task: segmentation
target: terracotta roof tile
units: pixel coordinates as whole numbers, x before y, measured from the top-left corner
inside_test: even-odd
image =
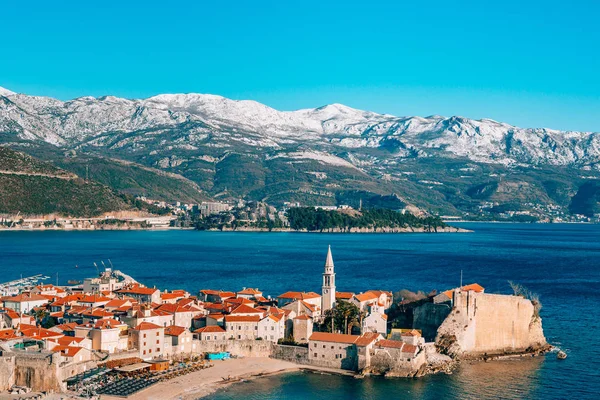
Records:
[[[353,344],[360,337],[357,335],[352,335],[335,333],[321,332],[313,332],[308,341],[316,341],[329,342],[340,343]]]
[[[198,329],[193,332],[196,333],[224,333],[226,332],[222,327],[218,326],[207,326]]]
[[[186,328],[174,325],[172,325],[165,328],[165,335],[172,336],[179,336],[185,332],[186,330]]]

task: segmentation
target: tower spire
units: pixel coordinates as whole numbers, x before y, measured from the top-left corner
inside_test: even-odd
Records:
[[[323,313],[324,312],[329,309],[334,308],[336,291],[335,280],[334,264],[331,251],[331,247],[329,245],[325,263],[323,276],[322,297],[322,305],[321,309]]]
[[[325,265],[326,268],[329,267],[333,269],[334,267],[333,259],[331,251],[331,247],[329,244],[328,249]]]

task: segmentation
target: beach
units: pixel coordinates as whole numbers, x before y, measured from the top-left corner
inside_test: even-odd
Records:
[[[249,358],[232,359],[214,362],[212,367],[198,371],[167,381],[156,384],[129,397],[132,400],[155,400],[178,399],[189,400],[196,399],[206,396],[227,385],[245,379],[251,379],[255,377],[271,375],[280,373],[300,370],[300,365],[284,361],[263,357]],[[116,397],[102,395],[100,399],[120,399]]]

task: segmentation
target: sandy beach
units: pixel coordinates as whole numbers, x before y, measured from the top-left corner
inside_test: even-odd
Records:
[[[222,361],[215,361],[212,367],[164,382],[159,383],[139,392],[128,398],[134,400],[158,400],[175,399],[192,400],[205,396],[229,384],[237,382],[241,379],[249,379],[255,377],[300,370],[300,365],[270,358],[250,358],[233,359]],[[121,398],[110,396],[100,396],[104,400]],[[223,380],[230,377],[230,381]]]

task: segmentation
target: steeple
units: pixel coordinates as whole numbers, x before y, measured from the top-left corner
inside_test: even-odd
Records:
[[[333,308],[335,301],[336,288],[335,283],[335,279],[334,264],[330,246],[329,246],[324,268],[323,278],[322,295],[322,313],[329,309]]]

